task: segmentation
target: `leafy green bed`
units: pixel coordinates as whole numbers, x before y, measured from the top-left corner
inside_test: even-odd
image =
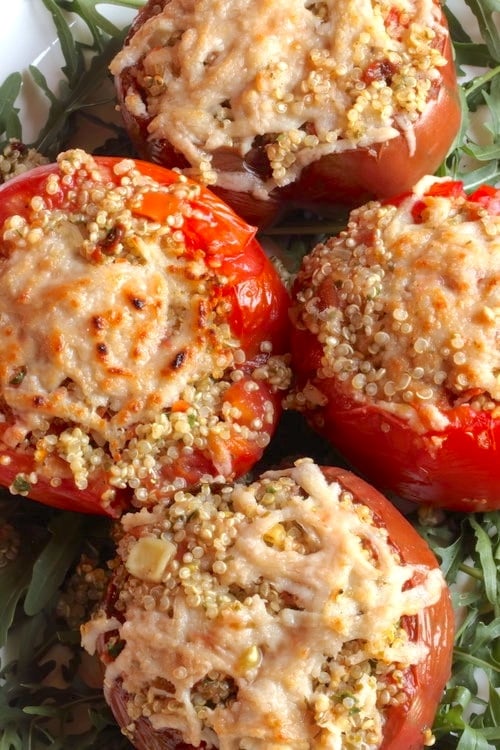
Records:
[[[7,644],[0,658],[0,750],[87,749],[117,750],[131,746],[118,730],[97,686],[89,688],[89,666],[79,647],[78,623],[88,614],[106,583],[105,561],[111,552],[108,521],[51,510],[5,493],[0,495],[0,646]],[[438,749],[483,750],[500,746],[500,511],[484,514],[415,513],[410,518],[437,554],[448,581],[452,586],[458,621],[452,674],[433,727]],[[66,146],[69,135],[86,119],[103,127],[108,140],[104,148],[124,155],[130,147],[119,126],[95,114],[105,98],[113,96],[107,73],[107,64],[122,43],[124,33],[98,10],[99,0],[40,0],[50,13],[58,33],[65,62],[60,90],[52,91],[42,73],[32,66],[28,72],[48,101],[48,116],[33,146],[51,158]],[[483,182],[497,183],[500,177],[500,0],[465,0],[478,25],[478,38],[473,40],[447,6],[446,10],[453,36],[460,79],[464,113],[461,131],[439,174],[461,179],[471,189]],[[320,439],[293,423],[297,416],[288,414],[266,460],[273,461],[282,453],[314,453],[319,460],[340,461]],[[0,87],[0,147],[13,138],[23,140],[22,118],[17,105],[23,79],[21,71],[10,75]],[[274,238],[294,260],[320,235],[333,228],[302,216],[289,225],[273,228]],[[479,143],[471,134],[478,108],[482,108],[487,137]],[[75,41],[69,22],[77,16],[88,31],[88,42]],[[107,4],[138,9],[143,3],[139,0],[108,0]],[[302,434],[300,443],[287,444],[289,435]]]

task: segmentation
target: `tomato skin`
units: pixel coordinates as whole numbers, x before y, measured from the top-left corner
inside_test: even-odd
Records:
[[[100,499],[107,488],[107,477],[101,473],[94,476],[85,490],[76,490],[73,478],[60,462],[57,466],[58,474],[65,474],[58,484],[51,483],[50,471],[45,476],[38,474],[38,479],[35,484],[31,484],[28,491],[22,493],[31,499],[54,508],[91,514],[107,515],[111,517],[117,517],[128,505],[129,497],[122,491],[117,491],[110,504],[104,504]],[[0,454],[2,461],[0,465],[0,485],[8,488],[15,482],[19,474],[28,475],[34,470],[33,452],[7,449],[0,446]],[[55,464],[51,463],[50,468],[55,470]]]
[[[287,311],[290,297],[276,270],[255,238],[255,227],[248,225],[215,195],[203,188],[200,193],[187,199],[191,204],[194,217],[183,226],[187,258],[193,253],[202,255],[208,267],[216,269],[221,281],[212,304],[222,303],[227,313],[227,322],[247,358],[242,366],[245,382],[254,368],[265,364],[272,349],[272,354],[284,354],[288,349],[289,325]],[[108,470],[96,471],[90,475],[87,489],[77,489],[72,476],[63,460],[51,457],[45,461],[45,468],[36,466],[34,447],[13,449],[1,440],[5,423],[0,431],[0,485],[16,488],[15,478],[20,474],[27,476],[36,471],[37,479],[24,494],[33,499],[58,508],[117,516],[131,503],[131,491],[118,489],[110,502],[101,499],[110,479]],[[251,439],[244,439],[233,431],[222,460],[220,446],[214,444],[213,451],[193,451],[191,455],[183,457],[144,480],[144,487],[155,488],[182,476],[191,484],[196,484],[202,475],[223,473],[232,479],[248,470],[261,456],[264,448]],[[49,164],[38,167],[7,182],[0,189],[0,225],[12,215],[29,216],[32,196],[44,194],[48,210],[57,209],[66,203],[70,182],[47,197],[44,188],[49,175],[58,173],[59,165]],[[258,397],[253,403],[252,418],[264,420],[264,404],[273,404],[272,416],[263,427],[269,439],[276,426],[281,412],[281,397],[265,378],[258,385]],[[179,204],[179,198],[172,194],[165,195],[151,192],[134,211],[137,215],[160,222]],[[164,185],[179,181],[179,175],[155,164],[134,160],[134,165],[143,174]],[[114,157],[95,157],[99,176],[115,185],[118,180],[113,168],[123,159]],[[55,470],[58,482],[52,481]]]
[[[500,483],[497,448],[500,443],[500,418],[486,411],[477,412],[465,404],[447,412],[450,424],[441,431],[429,431],[422,434],[416,433],[407,422],[371,404],[359,405],[348,403],[343,396],[335,397],[335,383],[322,383],[322,389],[329,392],[330,398],[321,415],[310,414],[310,424],[347,456],[352,464],[378,487],[412,501],[463,512],[484,512],[498,509],[500,505]]]
[[[384,739],[380,750],[420,750],[423,746],[422,731],[431,726],[446,683],[450,675],[455,626],[453,609],[448,589],[444,588],[440,600],[413,618],[407,618],[405,628],[413,640],[426,644],[429,648],[428,656],[407,677],[407,689],[411,697],[408,705],[389,709],[384,732]],[[387,528],[391,541],[405,563],[426,565],[432,568],[438,567],[438,562],[428,546],[402,514],[381,494],[359,477],[344,469],[328,468],[323,470],[330,481],[335,480],[371,509],[379,523]]]
[[[303,411],[310,425],[340,451],[352,466],[383,492],[392,493],[407,500],[461,512],[483,512],[500,509],[500,475],[498,468],[500,437],[500,408],[493,399],[489,408],[479,410],[460,400],[453,402],[444,387],[435,406],[444,424],[441,428],[433,427],[422,411],[419,428],[412,426],[409,420],[390,411],[373,400],[359,398],[350,385],[333,377],[317,377],[322,364],[323,348],[315,333],[293,324],[291,350],[297,390],[314,387],[321,396],[321,403],[307,405]],[[452,180],[432,184],[425,195],[449,197],[458,201],[466,200],[471,219],[476,221],[478,213],[474,204],[482,205],[494,216],[498,211],[499,190],[486,185],[467,197],[461,182]],[[328,277],[318,292],[320,309],[333,308],[338,304],[337,288]],[[412,221],[419,224],[425,200],[417,200],[411,208]],[[399,206],[405,195],[383,202]],[[419,415],[419,405],[414,405],[415,410]]]
[[[374,198],[383,199],[409,190],[425,174],[433,174],[447,154],[460,123],[460,107],[457,94],[455,73],[450,38],[444,41],[443,54],[449,62],[441,69],[442,83],[426,110],[415,124],[415,150],[411,155],[404,134],[369,148],[360,148],[326,156],[306,168],[298,181],[282,189],[280,199],[324,214],[333,203],[350,207],[362,204]]]
[[[421,750],[424,746],[424,732],[430,729],[446,683],[450,675],[455,625],[449,590],[445,585],[438,601],[414,616],[405,618],[404,626],[412,641],[429,647],[427,655],[417,666],[406,671],[403,680],[403,689],[407,696],[407,702],[401,706],[390,707],[387,712],[383,740],[379,750]],[[373,513],[375,524],[387,529],[391,543],[404,564],[422,565],[432,569],[438,568],[438,562],[427,544],[401,513],[385,497],[359,477],[344,469],[323,465],[322,470],[329,482],[337,482],[354,496],[354,500],[366,505]],[[164,729],[155,731],[147,719],[140,717],[136,723],[132,741],[137,750],[194,750],[193,746],[183,743],[174,730]],[[106,695],[116,719],[121,726],[127,726],[131,722],[126,708],[129,698],[118,680],[112,687],[108,686]],[[123,617],[113,609],[117,592],[111,585],[106,601],[107,616]],[[110,662],[111,658],[101,642],[100,657],[105,664]]]
[[[500,214],[500,189],[489,185],[482,185],[469,196],[470,200],[477,202],[487,208],[488,212],[496,216]]]
[[[435,44],[448,62],[440,70],[440,80],[431,92],[427,108],[414,125],[415,147],[411,151],[404,132],[390,140],[366,148],[361,147],[323,156],[303,169],[298,178],[289,185],[274,188],[268,199],[261,199],[242,191],[213,187],[212,189],[242,217],[261,228],[273,223],[288,211],[298,208],[311,210],[323,216],[335,213],[339,204],[349,208],[375,198],[383,198],[408,190],[425,174],[433,174],[445,157],[459,128],[461,116],[452,47],[444,14],[438,20],[447,32]],[[144,100],[144,93],[138,84],[133,69],[128,68],[115,78],[115,84],[125,126],[133,143],[142,157],[167,166],[184,169],[190,166],[186,158],[165,139],[151,138],[148,132],[150,117],[131,113],[125,105],[125,99],[132,91]],[[243,160],[237,153],[215,153],[213,163],[215,169],[250,171],[268,177],[269,164],[264,149],[256,145]],[[170,0],[149,0],[133,22],[130,35],[134,33]],[[388,25],[399,20],[395,17],[386,21]]]

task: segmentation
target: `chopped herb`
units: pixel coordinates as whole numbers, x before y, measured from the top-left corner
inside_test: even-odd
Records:
[[[121,640],[117,639],[109,642],[107,649],[109,655],[112,659],[116,659],[116,658],[121,652],[125,646],[125,642]]]
[[[17,368],[15,373],[11,378],[9,382],[10,385],[16,386],[20,385],[23,381],[27,373],[27,368],[24,366]]]
[[[25,476],[19,473],[15,478],[12,484],[12,487],[15,492],[19,494],[27,494],[31,488],[31,483],[27,480]]]

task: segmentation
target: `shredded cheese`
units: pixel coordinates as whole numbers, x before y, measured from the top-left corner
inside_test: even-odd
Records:
[[[326,154],[387,141],[405,133],[410,155],[414,142],[412,125],[424,111],[445,61],[439,50],[444,33],[439,3],[429,0],[211,0],[172,0],[159,4],[157,13],[143,23],[111,63],[110,70],[116,77],[126,72],[132,79],[124,95],[124,107],[136,117],[149,119],[149,138],[167,141],[188,160],[196,177],[209,184],[249,190],[264,198],[274,187],[291,183],[308,164]],[[219,154],[232,153],[251,160],[252,149],[262,147],[268,159],[269,179],[257,176],[249,163],[246,169],[225,168]]]
[[[183,452],[190,455],[195,448],[212,454],[217,475],[230,476],[233,465],[223,446],[242,414],[225,402],[224,395],[239,378],[251,390],[273,381],[272,389],[287,385],[290,373],[283,356],[271,356],[274,343],[263,338],[257,364],[251,364],[231,326],[231,303],[225,289],[230,283],[206,248],[188,245],[183,225],[192,215],[191,200],[197,201],[201,188],[180,177],[168,187],[140,174],[132,161],[117,161],[115,181],[109,181],[90,156],[78,149],[59,156],[59,169],[48,177],[39,194],[31,197],[28,214],[8,216],[0,230],[0,387],[2,428],[0,438],[0,453],[29,448],[34,452],[34,472],[44,472],[53,484],[70,475],[79,489],[86,489],[96,471],[108,472],[110,484],[102,489],[112,501],[115,489],[132,487],[138,502],[149,500],[146,487]],[[264,448],[274,413],[273,401],[264,399],[261,423],[237,424],[238,437]],[[141,205],[150,196],[172,208],[161,222],[142,216]],[[61,183],[71,184],[61,206],[50,208],[55,196],[59,196]],[[12,491],[26,488],[30,476],[13,483]],[[198,222],[212,221],[211,215],[199,212]]]
[[[117,682],[126,693],[130,723],[145,715],[155,730],[174,728],[181,733],[183,741],[198,748],[201,741],[221,750],[248,750],[330,748],[349,750],[370,750],[381,746],[386,711],[393,695],[404,704],[404,670],[426,658],[428,645],[410,640],[401,623],[403,617],[421,613],[441,597],[444,583],[440,569],[402,563],[383,528],[376,524],[369,510],[336,482],[328,483],[319,467],[309,459],[301,459],[291,470],[268,472],[251,486],[224,486],[218,494],[205,488],[195,495],[178,492],[173,503],[124,517],[118,558],[114,567],[119,596],[115,608],[123,622],[117,628],[115,616],[99,614],[83,631],[83,645],[93,650],[97,626],[103,634],[115,629],[115,638],[124,648],[106,668],[105,691],[109,700]],[[137,548],[146,538],[177,545],[177,554],[164,566],[165,552],[158,549],[163,571],[161,583],[143,574],[144,568],[158,569],[157,560],[141,560],[134,570]]]

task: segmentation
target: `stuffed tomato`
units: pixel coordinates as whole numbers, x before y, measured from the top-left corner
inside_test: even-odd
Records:
[[[311,425],[329,439],[351,463],[377,486],[413,501],[428,503],[461,511],[482,511],[500,508],[500,376],[500,191],[486,185],[467,197],[460,182],[429,177],[419,182],[412,192],[385,203],[373,202],[352,212],[346,231],[319,245],[306,257],[296,279],[292,307],[292,357],[298,380],[291,404],[305,413]]]
[[[139,13],[124,46],[111,64],[125,125],[141,155],[170,167],[176,166],[210,186],[250,222],[261,226],[269,223],[286,210],[299,206],[328,214],[340,204],[359,205],[373,196],[386,197],[408,189],[422,176],[435,171],[444,158],[460,125],[460,112],[449,32],[438,0],[370,0],[360,5],[357,0],[312,1],[290,0],[219,2],[212,0],[150,0]]]
[[[267,472],[250,484],[213,486],[197,493],[177,492],[174,501],[122,517],[112,581],[102,606],[82,629],[83,646],[91,653],[98,653],[104,665],[104,694],[124,731],[139,750],[187,750],[194,748],[302,749],[327,747],[415,750],[432,743],[432,721],[450,670],[454,625],[449,593],[438,564],[424,540],[388,500],[356,476],[339,468],[321,467],[305,457],[286,469]]]
[[[117,514],[123,506],[147,504],[163,493],[203,481],[232,478],[246,472],[261,455],[278,421],[282,391],[290,380],[287,362],[288,294],[274,268],[255,239],[255,232],[214,195],[178,174],[144,162],[107,157],[93,158],[78,149],[61,154],[57,163],[40,167],[6,183],[0,190],[1,251],[0,256],[0,482],[14,492],[52,505],[79,511]]]

